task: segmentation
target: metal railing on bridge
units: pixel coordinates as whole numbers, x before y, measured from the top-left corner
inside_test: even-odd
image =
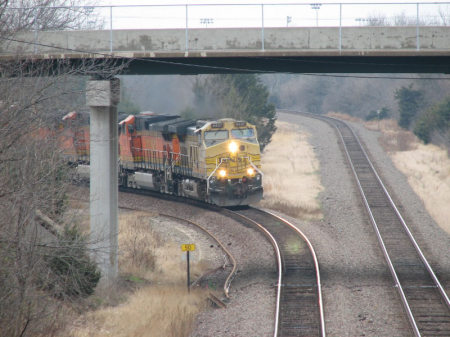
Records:
[[[38,7],[22,8],[8,8],[9,14],[33,21],[35,42],[39,41],[39,33],[53,28],[46,26],[45,16],[51,10],[51,15],[63,17],[77,11],[77,18],[59,30],[109,30],[109,42],[109,52],[115,52],[114,31],[130,29],[181,29],[185,31],[184,51],[192,50],[189,37],[191,31],[199,29],[234,28],[260,28],[261,50],[265,49],[265,30],[269,28],[330,27],[339,29],[339,50],[342,42],[342,27],[371,27],[412,26],[416,27],[416,46],[420,50],[420,28],[424,26],[450,26],[450,2],[382,2],[296,3],[288,0],[284,3],[256,2],[250,0],[246,4],[175,4],[104,6]],[[163,45],[160,50],[165,50]]]

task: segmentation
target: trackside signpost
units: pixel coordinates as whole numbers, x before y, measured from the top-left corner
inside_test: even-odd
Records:
[[[195,244],[182,244],[181,247],[182,251],[186,251],[187,255],[186,254],[187,260],[187,284],[188,292],[190,292],[190,251],[194,251],[195,249]]]

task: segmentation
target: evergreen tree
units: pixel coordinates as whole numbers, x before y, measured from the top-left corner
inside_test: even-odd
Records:
[[[402,128],[407,129],[409,128],[411,123],[419,110],[422,97],[422,92],[418,90],[414,90],[412,83],[407,87],[403,86],[395,91],[395,98],[397,101],[399,109],[399,124]]]
[[[194,104],[197,117],[218,118],[223,118],[228,117],[248,121],[256,126],[258,133],[258,138],[262,150],[270,141],[272,135],[276,129],[275,124],[276,118],[274,105],[268,102],[269,94],[267,87],[263,84],[258,76],[253,74],[222,74],[218,75],[212,75],[197,79],[194,85],[194,91],[195,97]]]
[[[444,136],[446,142],[450,144],[450,97],[448,97],[440,103],[434,105],[423,114],[418,121],[414,129],[414,132],[425,144],[430,142],[432,134],[436,132]]]

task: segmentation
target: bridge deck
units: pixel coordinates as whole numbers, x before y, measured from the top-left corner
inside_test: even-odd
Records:
[[[450,73],[450,27],[444,26],[437,27],[427,26],[420,27],[410,26],[403,27],[393,26],[390,27],[349,27],[265,28],[190,29],[144,30],[60,31],[31,32],[18,35],[0,44],[0,59],[23,58],[45,59],[116,58],[132,58],[133,62],[127,73],[197,73],[242,71],[248,69],[253,71],[322,72],[399,72]],[[189,68],[171,70],[173,63],[190,64]]]

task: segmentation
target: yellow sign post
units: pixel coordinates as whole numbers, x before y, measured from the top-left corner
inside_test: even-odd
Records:
[[[190,252],[195,250],[195,244],[182,244],[181,247],[182,251],[186,251],[187,255],[187,284],[188,292],[190,292]]]
[[[194,251],[196,247],[195,248],[195,244],[182,244],[181,247],[182,251],[188,251],[186,252],[193,251]]]

